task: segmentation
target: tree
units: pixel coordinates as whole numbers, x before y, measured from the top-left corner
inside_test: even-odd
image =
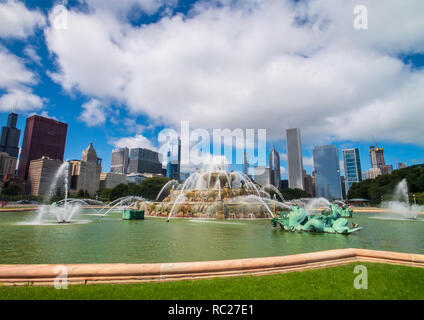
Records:
[[[16,196],[22,194],[23,191],[22,190],[20,187],[14,184],[10,184],[9,186],[2,190],[2,194],[8,196]]]
[[[110,193],[110,201],[113,201],[122,197],[124,197],[128,195],[128,186],[125,184],[119,184],[119,185],[112,189]]]
[[[407,180],[410,193],[424,193],[424,164],[421,164],[398,170],[396,170],[391,174],[385,174],[374,179],[370,179],[357,183],[353,184],[348,193],[348,199],[361,198],[369,199],[372,204],[380,204],[382,200],[390,200],[397,184],[404,179]]]
[[[285,200],[291,200],[303,198],[309,198],[312,196],[303,190],[295,188],[297,189],[294,189],[286,188],[281,190],[281,194],[282,194]],[[273,194],[270,195],[273,196]]]
[[[98,196],[100,201],[106,202],[110,201],[110,200],[112,189],[108,188],[106,188],[99,190],[97,193]]]
[[[139,186],[140,187],[140,191],[139,195],[149,200],[155,200],[158,194],[165,185],[165,184],[169,182],[170,180],[169,178],[161,177],[156,177],[148,179],[147,179],[142,182]]]
[[[88,191],[86,190],[80,189],[82,190],[79,190],[76,196],[77,198],[82,199],[86,199],[90,198],[90,195]]]

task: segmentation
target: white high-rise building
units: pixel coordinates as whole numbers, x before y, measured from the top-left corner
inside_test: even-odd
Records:
[[[289,188],[296,188],[304,190],[303,162],[302,150],[301,135],[299,127],[298,128],[290,129],[286,130],[287,144],[288,174],[289,179]]]
[[[111,169],[110,172],[115,173],[122,174],[126,174],[128,173],[129,163],[129,149],[125,147],[126,148],[117,149],[113,150],[112,153]]]

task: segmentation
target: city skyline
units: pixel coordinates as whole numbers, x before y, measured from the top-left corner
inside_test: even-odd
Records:
[[[278,153],[279,157],[279,161],[282,163],[286,163],[287,167],[281,166],[280,168],[282,172],[281,175],[281,179],[288,179],[288,164],[286,158],[287,160],[287,153],[281,152],[282,153],[277,152],[275,145],[276,144],[270,144],[273,146],[271,152],[271,154],[268,154],[267,161],[268,165],[269,163],[270,155],[273,153]],[[370,152],[373,148],[376,148],[375,146],[370,146],[368,150],[364,151],[369,153],[368,154],[368,158],[370,158],[369,164],[364,165],[363,163],[364,161],[360,162],[362,172],[365,173],[368,171],[362,169],[365,167],[366,169],[367,167],[372,168],[372,158]],[[343,154],[343,150],[345,150],[346,149],[339,150],[339,148],[337,148],[339,151],[339,157],[342,159],[340,163],[340,170],[341,176],[345,175],[344,164],[343,158],[344,158]],[[309,161],[308,157],[303,157],[303,161],[307,164],[303,167],[309,169],[310,170],[305,170],[308,174],[313,172],[314,170],[314,166],[309,164],[308,164],[310,160]],[[401,160],[397,163],[390,163],[386,162],[385,165],[388,167],[393,167],[393,169],[397,169],[398,167],[398,163],[402,165],[402,164]],[[111,162],[110,165],[106,163],[106,165],[104,165],[104,168],[110,168],[110,170],[108,169],[103,170],[103,172],[114,172],[113,169],[113,162]],[[152,148],[152,150],[147,148],[133,148],[129,149],[128,147],[128,152],[132,150],[136,151],[136,149],[139,150],[146,150],[147,153],[150,150],[154,152],[156,152],[156,148]],[[134,173],[138,171],[136,170],[130,170],[130,155],[128,154],[128,173]],[[242,168],[237,171],[242,171],[243,169],[243,164],[239,165],[240,164],[231,164],[229,161],[229,165],[233,167],[234,166],[239,166]],[[16,120],[16,114],[12,113],[11,113],[8,118],[8,125],[10,122],[10,115],[15,115],[14,117],[13,126]],[[114,152],[119,151],[123,149],[125,149],[125,146],[124,148],[120,148],[114,149],[111,152],[113,157]],[[194,169],[187,171],[181,170],[181,173],[194,171]],[[159,173],[159,169],[157,170],[153,170],[156,172],[150,172],[155,174]],[[22,141],[20,145],[18,145],[20,149],[21,149],[23,142],[24,141]],[[345,148],[348,149],[358,149],[359,152],[360,150],[361,149],[354,147],[356,148]],[[39,117],[35,117],[42,120],[44,117],[37,116]],[[52,123],[58,122],[54,118]],[[73,159],[68,159],[64,156],[64,160],[71,160]],[[376,149],[378,150],[382,150],[385,148],[378,148]],[[283,139],[283,144],[287,141]],[[29,118],[35,118],[33,115]],[[409,164],[411,165],[415,164],[414,162]],[[24,140],[22,136],[20,140]],[[66,149],[65,147],[64,153],[66,153]],[[288,131],[293,130],[295,129],[289,129],[291,130],[286,130]],[[46,119],[48,120],[49,118],[48,116]],[[302,144],[302,149],[304,149]],[[313,158],[310,159],[313,161]],[[255,166],[251,166],[249,167],[253,167]],[[23,131],[25,128],[24,126]],[[261,166],[260,163],[259,166]],[[212,143],[211,146],[212,148]],[[384,158],[386,157],[385,155]],[[72,158],[75,159],[77,158]]]

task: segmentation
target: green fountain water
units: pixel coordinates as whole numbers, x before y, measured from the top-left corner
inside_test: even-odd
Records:
[[[47,263],[140,263],[194,261],[275,256],[349,247],[416,253],[424,254],[424,223],[413,221],[392,221],[369,219],[382,213],[363,213],[354,215],[353,221],[363,227],[362,231],[346,236],[334,234],[300,233],[291,233],[272,228],[269,219],[221,221],[196,219],[175,219],[170,223],[165,223],[166,218],[149,218],[143,221],[122,221],[120,212],[112,213],[103,219],[87,210],[80,213],[79,219],[85,220],[85,224],[53,225],[35,225],[30,223],[37,216],[36,212],[17,213],[7,212],[0,213],[0,264]]]

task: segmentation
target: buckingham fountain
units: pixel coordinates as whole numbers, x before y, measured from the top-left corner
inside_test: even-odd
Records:
[[[347,218],[352,218],[353,211],[342,203],[331,203],[323,198],[286,201],[278,189],[271,185],[261,186],[255,183],[244,173],[229,171],[227,165],[220,163],[212,163],[197,170],[183,183],[173,180],[167,183],[160,191],[155,201],[148,201],[141,197],[129,196],[118,199],[95,212],[96,216],[104,217],[115,211],[122,212],[123,220],[141,220],[146,216],[167,218],[168,223],[172,218],[194,218],[219,220],[270,219],[273,226],[280,226],[283,231],[301,231],[349,234],[362,229],[354,224],[349,228]],[[89,200],[85,200],[68,198],[68,187],[69,165],[66,161],[58,170],[51,188],[51,195],[63,183],[65,194],[64,199],[51,205],[44,205],[39,208],[35,222],[39,224],[55,222],[59,224],[79,223],[74,218],[82,213],[83,207],[92,204]]]
[[[245,174],[238,172],[229,172],[227,166],[222,164],[212,164],[198,170],[191,175],[185,182],[181,184],[174,180],[166,184],[160,192],[155,202],[146,202],[145,209],[147,215],[166,217],[168,222],[171,218],[194,218],[217,219],[246,219],[273,218],[276,213],[289,208],[282,198],[280,202],[262,187],[256,184]]]
[[[75,199],[65,196],[63,200],[50,205],[45,204],[36,211],[0,213],[0,233],[5,240],[0,245],[2,263],[10,264],[19,263],[51,264],[58,263],[101,263],[107,262],[147,263],[201,261],[272,256],[342,248],[363,248],[390,251],[398,251],[424,254],[422,226],[423,216],[416,214],[421,208],[408,202],[406,181],[400,185],[392,200],[396,202],[386,209],[365,209],[353,214],[350,208],[342,202],[333,202],[320,198],[288,201],[271,186],[259,186],[243,173],[229,171],[225,165],[210,165],[196,171],[183,183],[172,181],[166,184],[155,200],[150,201],[134,196],[120,198],[107,205],[96,205],[88,200]],[[57,181],[52,184],[52,193],[59,187],[63,190],[68,169],[65,163],[57,175]],[[144,212],[129,219],[123,214],[129,210]]]

